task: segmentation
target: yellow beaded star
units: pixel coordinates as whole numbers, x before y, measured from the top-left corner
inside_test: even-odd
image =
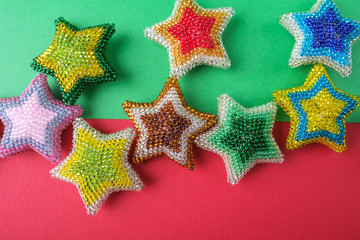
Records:
[[[56,29],[56,33],[50,46],[39,56],[33,60],[32,67],[36,70],[51,75],[56,78],[59,87],[62,93],[64,102],[69,105],[75,103],[82,91],[86,83],[95,83],[107,81],[114,81],[116,78],[116,73],[108,62],[105,56],[105,48],[108,41],[115,31],[114,24],[104,24],[93,27],[78,29],[62,18],[55,20]]]
[[[67,158],[50,172],[53,177],[72,183],[77,187],[89,214],[93,215],[97,212],[108,195],[115,191],[128,190],[140,191],[143,185],[139,177],[131,167],[127,160],[131,145],[135,134],[134,130],[130,128],[111,134],[102,134],[91,127],[81,118],[77,118],[74,123],[73,150]]]
[[[287,149],[292,150],[311,143],[321,143],[338,152],[342,152],[346,150],[345,137],[345,121],[346,117],[359,107],[360,98],[346,93],[337,89],[331,81],[323,65],[317,64],[312,68],[310,73],[303,86],[284,90],[275,91],[273,95],[275,100],[284,110],[290,116],[290,129],[286,144]]]

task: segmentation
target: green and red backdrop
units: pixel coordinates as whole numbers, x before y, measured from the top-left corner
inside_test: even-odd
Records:
[[[279,108],[274,134],[285,156],[285,161],[282,165],[272,164],[258,165],[252,170],[234,187],[227,183],[225,169],[222,159],[217,155],[195,148],[196,167],[194,171],[189,171],[163,157],[154,158],[141,165],[134,166],[146,186],[141,192],[122,192],[112,194],[95,217],[88,216],[76,188],[72,185],[51,178],[49,172],[54,166],[35,152],[29,151],[4,159],[0,159],[0,234],[3,239],[154,239],[355,239],[360,233],[360,168],[359,160],[360,146],[360,109],[348,117],[347,138],[348,150],[340,154],[322,145],[314,144],[295,151],[286,151],[284,147],[288,129],[288,117]],[[61,16],[79,28],[97,25],[103,23],[115,23],[116,33],[110,40],[106,51],[107,57],[119,76],[116,81],[94,85],[88,85],[77,102],[85,109],[83,116],[94,127],[103,132],[110,133],[132,125],[121,106],[124,101],[151,102],[157,97],[169,73],[169,63],[166,49],[143,36],[143,29],[165,19],[171,14],[175,0],[143,0],[135,1],[113,0],[104,1],[96,0],[29,1],[15,0],[1,2],[0,11],[0,97],[19,96],[37,74],[30,66],[31,61],[49,46],[55,32],[54,20]],[[197,0],[200,5],[207,8],[233,7],[236,13],[223,34],[223,41],[233,65],[227,70],[204,66],[194,69],[180,80],[185,99],[192,108],[217,115],[217,96],[226,93],[245,106],[250,107],[272,101],[272,93],[277,89],[283,89],[302,85],[312,66],[303,66],[293,69],[287,65],[294,42],[293,38],[279,23],[279,16],[285,13],[307,11],[315,4],[315,0],[241,0]],[[353,72],[347,79],[328,67],[328,72],[335,85],[340,89],[354,95],[360,95],[360,42],[353,45]],[[357,0],[339,1],[335,2],[344,16],[360,21],[360,10]],[[63,134],[63,158],[70,152],[72,128],[70,126]],[[47,77],[53,92],[60,99],[60,93],[52,77]]]

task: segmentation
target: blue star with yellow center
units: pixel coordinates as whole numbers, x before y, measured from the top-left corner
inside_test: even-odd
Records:
[[[295,67],[306,64],[321,63],[333,68],[343,76],[349,76],[351,73],[352,62],[351,55],[351,46],[360,37],[360,22],[343,17],[333,1],[331,0],[318,0],[317,2],[309,12],[297,13],[291,13],[283,15],[280,19],[280,23],[295,37],[296,42],[289,61],[290,67]]]
[[[345,137],[345,121],[346,117],[359,107],[360,98],[346,93],[337,89],[331,81],[323,65],[317,64],[312,68],[310,73],[303,86],[284,90],[275,91],[273,95],[275,100],[284,110],[290,116],[290,129],[286,145],[287,149],[292,150],[311,143],[321,143],[326,145],[337,152],[342,152],[346,150]]]

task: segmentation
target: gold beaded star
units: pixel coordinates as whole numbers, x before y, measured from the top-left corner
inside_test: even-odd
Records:
[[[63,96],[63,102],[67,104],[74,104],[79,97],[84,88],[86,83],[98,83],[108,81],[114,81],[117,76],[114,69],[111,66],[105,56],[105,48],[108,41],[115,31],[114,24],[104,24],[93,27],[79,29],[72,25],[63,18],[55,19],[56,33],[50,46],[39,56],[33,60],[32,67],[36,70],[51,75],[55,78]]]
[[[177,0],[173,11],[170,17],[166,20],[146,29],[145,36],[157,42],[165,47],[169,53],[170,69],[170,75],[180,78],[193,68],[199,65],[208,65],[223,68],[228,68],[231,64],[222,41],[221,36],[228,23],[234,14],[234,10],[231,8],[205,9],[200,6],[193,0]]]
[[[88,213],[94,215],[99,209],[104,201],[112,192],[126,190],[140,191],[143,187],[143,183],[128,162],[128,156],[135,133],[131,127],[115,133],[109,134],[103,134],[91,127],[81,118],[77,118],[74,122],[73,149],[69,156],[61,163],[50,172],[52,176],[61,180],[72,183],[77,187],[85,205]]]
[[[321,143],[338,152],[342,152],[346,150],[345,137],[345,121],[346,117],[359,107],[360,98],[346,93],[337,89],[331,81],[323,65],[317,64],[312,68],[310,73],[303,86],[284,90],[275,91],[273,95],[275,100],[284,110],[290,116],[290,129],[286,145],[287,149],[292,150],[311,143]]]
[[[139,164],[150,158],[163,154],[186,168],[191,170],[195,167],[195,163],[193,155],[192,147],[195,137],[200,133],[206,130],[215,124],[216,120],[216,116],[191,109],[185,102],[180,86],[176,78],[169,78],[156,100],[150,103],[138,103],[127,101],[122,105],[139,133],[136,144],[133,161]]]

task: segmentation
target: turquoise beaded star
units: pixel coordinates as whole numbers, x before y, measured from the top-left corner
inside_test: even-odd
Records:
[[[33,60],[32,67],[36,70],[55,77],[63,97],[63,102],[69,105],[74,104],[82,92],[86,84],[91,83],[97,83],[116,80],[117,75],[109,63],[105,56],[105,49],[108,41],[115,31],[114,24],[106,24],[80,29],[77,28],[62,18],[55,20],[56,32],[51,45],[40,55]]]
[[[198,146],[202,148],[218,154],[223,158],[227,173],[228,182],[235,185],[248,171],[258,163],[272,162],[277,163],[283,162],[283,156],[272,134],[273,127],[277,108],[274,102],[248,109],[241,105],[226,94],[218,96],[218,122],[213,128],[197,137],[195,141]]]
[[[360,37],[360,22],[343,17],[333,1],[331,0],[318,0],[317,2],[309,12],[295,13],[286,14],[281,17],[280,23],[295,37],[296,41],[289,62],[290,67],[296,67],[305,64],[321,63],[333,68],[343,76],[349,76],[351,73],[352,62],[351,55],[351,46]]]

